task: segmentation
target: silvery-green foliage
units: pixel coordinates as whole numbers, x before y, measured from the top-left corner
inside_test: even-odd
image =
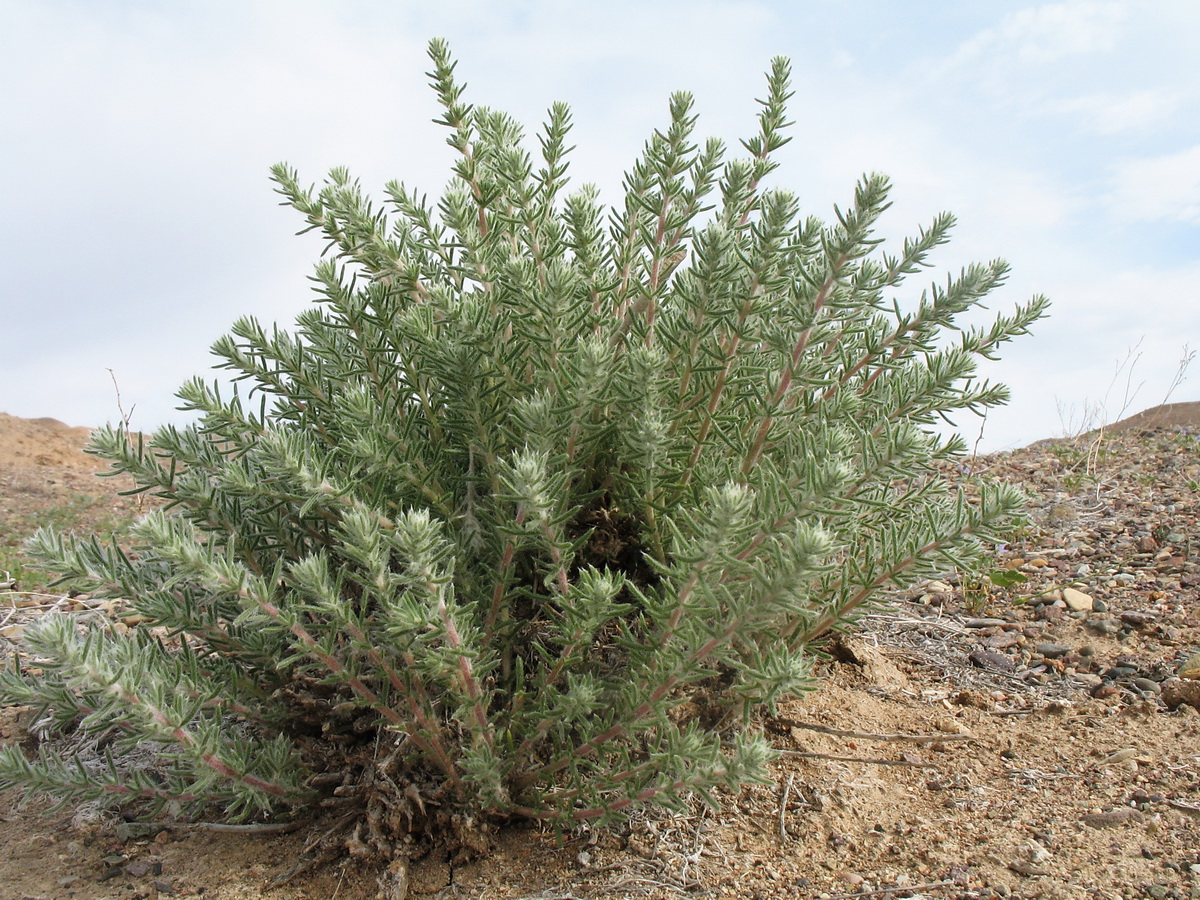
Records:
[[[691,97],[672,96],[668,127],[653,134],[625,178],[623,200],[608,210],[593,187],[567,187],[568,109],[554,105],[532,156],[511,117],[467,104],[444,43],[431,43],[431,75],[457,157],[451,182],[435,202],[395,181],[374,201],[340,168],[320,187],[306,187],[285,164],[272,170],[278,192],[328,244],[313,277],[318,298],[289,331],[241,318],[213,349],[239,386],[233,393],[193,379],[178,394],[199,424],[161,430],[148,441],[111,426],[96,433],[92,449],[165,505],[138,524],[130,549],[40,532],[30,550],[69,584],[99,596],[126,598],[144,622],[125,635],[53,615],[29,631],[27,666],[0,679],[3,698],[37,707],[45,727],[116,735],[109,748],[85,764],[9,747],[0,754],[0,780],[60,798],[183,808],[217,802],[237,817],[302,809],[321,800],[328,770],[360,785],[360,802],[387,791],[449,814],[582,821],[763,778],[771,749],[744,724],[753,708],[810,688],[809,645],[847,623],[886,588],[972,559],[1021,507],[1015,491],[992,484],[970,499],[937,478],[932,465],[965,449],[931,427],[940,416],[1004,403],[1005,389],[976,378],[976,364],[1045,313],[1040,296],[985,328],[956,328],[1007,275],[1003,261],[972,266],[922,289],[908,288],[953,226],[945,214],[890,251],[872,235],[890,189],[883,176],[865,176],[830,223],[802,216],[795,195],[766,185],[788,128],[789,64],[774,60],[756,134],[732,158],[719,140],[695,143]],[[122,749],[157,747],[154,771],[121,765]]]

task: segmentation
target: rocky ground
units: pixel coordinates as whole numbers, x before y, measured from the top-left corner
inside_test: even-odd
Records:
[[[1175,404],[1123,427],[969,461],[955,477],[985,475],[1021,483],[1033,498],[1030,525],[997,551],[991,577],[950,574],[894,601],[830,647],[820,690],[786,703],[762,724],[781,753],[769,784],[726,797],[720,812],[697,808],[688,816],[641,814],[620,831],[558,835],[527,829],[512,829],[488,860],[452,867],[446,859],[426,858],[412,870],[413,896],[477,898],[868,898],[1200,898],[1200,404]],[[17,804],[12,796],[0,799],[0,900],[184,897],[366,900],[375,895],[377,872],[350,862],[271,890],[263,886],[292,867],[311,834],[230,834],[195,824],[152,827]],[[88,477],[96,463],[78,452],[81,430],[0,416],[0,539],[12,544],[16,531],[73,503],[69,524],[93,527],[137,513],[135,499],[114,497],[111,484]],[[0,587],[0,657],[11,656],[24,624],[51,607],[98,615],[87,599],[34,592],[11,576]],[[0,741],[30,741],[25,710],[0,708]]]

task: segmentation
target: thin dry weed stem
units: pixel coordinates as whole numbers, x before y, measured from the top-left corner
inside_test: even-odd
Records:
[[[981,421],[979,430],[973,446],[970,461],[972,467],[979,456],[979,446],[983,440],[988,418],[988,410],[985,410],[981,416]]]
[[[780,802],[778,818],[778,829],[781,842],[787,843],[789,839],[786,822],[790,795],[795,779],[795,773],[790,773],[784,786]]]
[[[852,763],[870,765],[936,769],[936,765],[910,760],[897,760],[877,758],[850,757],[846,756],[805,751],[785,750],[776,751],[781,755],[788,757]]]
[[[845,730],[803,722],[785,717],[775,717],[774,721],[789,727],[812,731],[833,736],[864,740],[888,742],[907,742],[923,744],[930,743],[940,743],[950,741],[967,741],[974,740],[974,736],[961,734],[915,735],[871,733]]]
[[[123,425],[126,432],[129,432],[131,418],[133,413],[136,408],[136,404],[130,408],[127,413],[124,408],[119,385],[113,369],[107,368],[113,383],[118,411]]]
[[[850,893],[828,895],[831,900],[848,900],[848,898],[858,898],[886,894],[911,895],[918,891],[939,889],[950,887],[961,887],[962,885],[955,881],[943,881],[914,885],[893,885]]]
[[[1063,437],[1075,440],[1087,434],[1094,434],[1087,443],[1084,459],[1086,476],[1093,482],[1096,501],[1100,502],[1101,492],[1111,481],[1100,476],[1103,448],[1110,428],[1125,417],[1145,383],[1133,384],[1134,371],[1142,355],[1140,348],[1144,338],[1140,338],[1136,344],[1129,348],[1125,356],[1114,364],[1114,372],[1103,400],[1095,403],[1085,401],[1079,424],[1075,428],[1073,404],[1065,419],[1062,401],[1056,400]],[[1197,353],[1184,343],[1180,360],[1164,394],[1160,405],[1166,405],[1176,390],[1187,379],[1187,372]],[[1115,416],[1109,414],[1109,398],[1123,375],[1124,383],[1120,407]]]

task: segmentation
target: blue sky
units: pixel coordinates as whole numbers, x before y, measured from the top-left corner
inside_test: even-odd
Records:
[[[789,55],[795,68],[794,140],[783,152],[774,184],[796,191],[807,211],[826,218],[864,171],[885,171],[896,185],[882,234],[898,240],[946,208],[961,222],[934,278],[976,259],[1008,258],[1014,274],[991,305],[1005,309],[1037,292],[1052,297],[1052,315],[986,372],[1013,389],[1013,403],[989,416],[980,446],[987,449],[1017,446],[1163,402],[1186,348],[1200,349],[1200,8],[1196,0],[1027,2],[848,0],[655,0],[597,3],[368,0],[334,2],[141,2],[0,0],[0,411],[88,426],[119,418],[110,369],[138,428],[181,420],[172,392],[212,363],[207,348],[242,313],[287,325],[310,300],[307,277],[321,247],[293,211],[277,206],[266,169],[285,159],[309,182],[344,164],[373,192],[394,177],[436,195],[447,180],[449,156],[425,74],[428,38],[448,38],[473,102],[507,109],[534,131],[552,101],[567,100],[575,115],[573,180],[596,182],[610,200],[649,132],[664,123],[671,90],[694,92],[701,133],[735,141],[750,132],[770,57]],[[1169,399],[1200,400],[1198,366]],[[972,443],[981,424],[968,416],[959,423]]]

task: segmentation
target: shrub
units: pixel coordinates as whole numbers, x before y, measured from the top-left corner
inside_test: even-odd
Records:
[[[762,188],[785,138],[789,63],[775,59],[747,157],[728,159],[719,140],[694,145],[691,97],[673,95],[668,128],[653,134],[625,179],[623,204],[605,211],[591,185],[566,194],[569,111],[552,106],[535,161],[508,115],[466,104],[445,44],[431,43],[432,78],[457,157],[452,180],[435,207],[396,181],[380,207],[340,168],[317,191],[284,164],[272,169],[278,191],[329,244],[313,278],[320,299],[286,332],[244,317],[213,348],[242,389],[189,381],[178,394],[199,424],[159,430],[148,443],[117,426],[99,430],[91,449],[166,504],[136,525],[131,549],[39,531],[29,551],[77,589],[128,600],[141,623],[124,632],[51,614],[28,632],[27,666],[4,676],[0,694],[39,709],[39,728],[106,737],[85,759],[68,761],[48,743],[32,758],[9,746],[0,756],[0,780],[68,802],[92,801],[178,815],[217,804],[232,818],[298,815],[325,805],[358,824],[350,847],[390,855],[403,838],[439,831],[481,850],[494,823],[519,817],[571,825],[764,778],[772,750],[747,724],[754,708],[809,688],[812,642],[861,614],[883,589],[974,558],[1022,506],[1014,490],[993,484],[970,500],[938,478],[933,465],[966,449],[931,429],[937,417],[1005,402],[1005,389],[976,379],[976,364],[1045,313],[1040,296],[987,328],[946,334],[1007,276],[1003,261],[971,266],[902,305],[894,293],[946,239],[954,219],[942,214],[892,255],[871,231],[888,204],[888,180],[866,175],[831,225],[802,216],[792,193]]]

